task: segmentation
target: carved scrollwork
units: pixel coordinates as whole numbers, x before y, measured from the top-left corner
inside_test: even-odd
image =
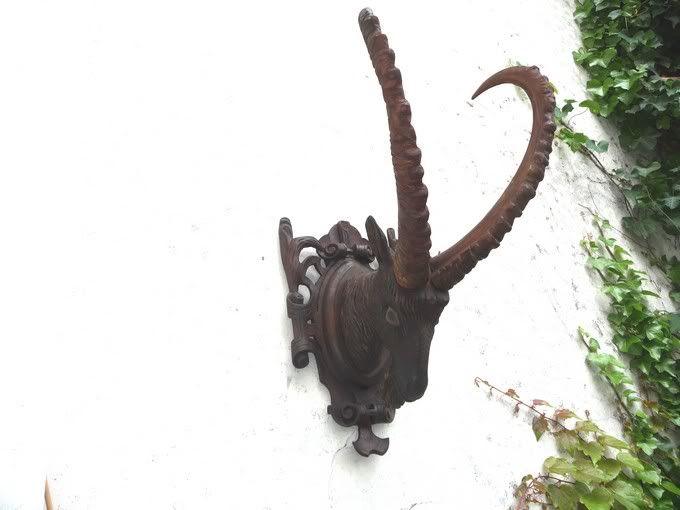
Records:
[[[332,401],[327,410],[337,423],[344,426],[358,426],[360,431],[355,447],[361,455],[384,454],[389,444],[389,440],[378,438],[371,430],[371,424],[391,422],[394,418],[394,409],[385,403],[385,373],[387,358],[382,356],[380,365],[372,371],[365,371],[352,365],[341,335],[337,330],[335,317],[324,314],[321,305],[325,299],[334,299],[337,283],[343,280],[342,276],[350,269],[360,267],[365,271],[371,271],[369,264],[375,259],[369,242],[360,235],[357,229],[346,222],[339,222],[320,240],[310,237],[294,238],[291,223],[287,218],[282,218],[279,229],[281,252],[289,288],[287,299],[287,312],[293,326],[293,338],[291,342],[291,353],[293,364],[296,368],[305,368],[309,363],[309,354],[315,354],[320,379],[329,389]],[[314,282],[308,275],[309,268],[314,268],[320,277]],[[310,293],[307,301],[299,290],[300,286],[306,287]],[[303,250],[313,248],[315,253],[303,257]],[[324,309],[332,312],[334,307],[329,306]],[[320,296],[323,288],[325,298]]]

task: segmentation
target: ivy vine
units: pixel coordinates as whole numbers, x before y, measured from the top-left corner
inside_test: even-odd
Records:
[[[632,168],[616,170],[627,203],[631,210],[623,222],[628,232],[645,241],[660,233],[680,237],[680,0],[577,0],[574,16],[580,28],[583,46],[573,53],[575,61],[588,72],[587,92],[591,96],[578,104],[596,115],[611,120],[618,127],[620,146],[638,159],[638,164]],[[673,288],[671,298],[680,304],[680,261],[678,257],[652,256],[652,261],[665,272]],[[573,149],[582,144],[597,152],[601,147],[589,146],[583,134],[566,131],[559,136]],[[567,102],[568,108],[573,108],[573,100]]]
[[[516,510],[525,510],[531,503],[560,510],[636,510],[647,509],[664,510],[680,508],[680,450],[677,443],[680,433],[680,313],[653,308],[647,299],[661,297],[644,287],[649,275],[635,267],[627,251],[610,234],[611,224],[595,215],[596,234],[582,241],[589,267],[599,275],[610,306],[608,316],[615,355],[602,350],[599,341],[579,327],[579,338],[587,350],[586,362],[608,383],[617,399],[626,441],[605,433],[587,414],[585,419],[568,409],[554,408],[544,400],[523,401],[512,388],[504,391],[478,377],[475,382],[514,401],[516,414],[522,407],[534,414],[532,425],[537,441],[547,434],[555,439],[559,454],[545,460],[542,474],[525,476],[518,486]],[[676,247],[680,233],[680,0],[577,0],[574,16],[582,34],[582,47],[573,53],[575,62],[588,71],[587,100],[567,99],[554,113],[559,127],[555,138],[586,158],[618,189],[627,212],[621,234],[642,247],[652,264],[663,270],[671,286],[670,299],[680,305],[680,261],[677,256],[659,255],[658,243],[663,234],[675,237]],[[571,127],[569,115],[578,106],[609,120],[619,129],[619,144],[638,162],[631,168],[608,170],[598,157],[610,147],[608,141],[593,139]]]
[[[680,325],[670,319],[675,316],[651,308],[647,302],[647,296],[660,297],[655,293],[643,288],[643,280],[648,276],[642,271],[635,269],[627,251],[606,233],[610,226],[606,220],[595,218],[599,235],[595,238],[585,239],[582,244],[588,255],[587,264],[596,271],[603,283],[602,290],[609,297],[611,306],[608,320],[614,333],[612,340],[619,351],[630,358],[632,368],[639,373],[641,389],[654,395],[655,401],[645,400],[646,406],[660,426],[668,428],[677,427],[680,431],[680,357],[675,358],[680,352]]]
[[[514,389],[502,390],[485,380],[476,377],[475,383],[478,387],[485,386],[490,394],[497,393],[514,402],[516,415],[523,408],[534,414],[532,426],[537,441],[547,433],[555,440],[559,455],[548,457],[544,462],[542,474],[525,476],[515,491],[517,502],[514,510],[525,510],[532,504],[564,510],[609,510],[613,508],[631,510],[653,509],[658,510],[673,510],[680,501],[680,488],[665,476],[657,466],[641,457],[633,445],[605,432],[587,416],[583,418],[570,409],[552,407],[546,400],[523,401]]]

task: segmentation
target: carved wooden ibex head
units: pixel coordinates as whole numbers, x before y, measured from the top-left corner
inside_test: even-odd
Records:
[[[358,425],[360,434],[354,446],[361,455],[384,454],[390,441],[373,435],[371,424],[391,421],[397,408],[422,396],[426,390],[430,344],[441,313],[449,300],[448,291],[498,246],[535,193],[548,162],[555,126],[553,120],[555,101],[547,80],[535,67],[513,67],[500,71],[485,81],[472,98],[497,85],[508,83],[521,87],[530,99],[533,111],[532,133],[523,159],[509,185],[492,208],[470,232],[442,253],[432,257],[427,204],[428,191],[422,180],[421,154],[411,122],[410,104],[405,99],[400,70],[395,67],[395,56],[380,28],[378,18],[367,8],[359,14],[359,24],[386,103],[398,207],[398,239],[390,228],[385,235],[371,216],[366,222],[367,240],[349,223],[341,221],[319,240],[311,237],[294,238],[290,221],[283,217],[279,229],[283,264],[289,286],[288,313],[293,322],[292,352],[294,365],[299,368],[307,365],[309,352],[315,353],[321,381],[331,390],[331,404],[327,411],[343,426]],[[300,258],[302,249],[316,248],[317,255]],[[305,287],[310,295],[305,300],[300,287]],[[378,265],[376,270],[371,265],[375,258]]]

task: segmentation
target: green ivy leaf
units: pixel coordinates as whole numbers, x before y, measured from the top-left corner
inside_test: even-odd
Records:
[[[643,482],[649,484],[659,485],[662,479],[658,472],[652,469],[641,471],[636,473],[637,478]]]
[[[579,105],[579,106],[588,108],[593,114],[597,115],[601,112],[601,107],[600,103],[594,100],[590,99],[582,101]]]
[[[570,148],[573,152],[577,152],[581,150],[581,148],[585,146],[586,142],[589,140],[587,136],[582,133],[575,132],[567,128],[561,128],[557,133],[557,137],[565,142]]]
[[[547,458],[544,462],[544,470],[549,473],[568,475],[572,474],[576,469],[573,463],[563,458],[559,457],[551,457],[553,456]]]
[[[625,298],[629,291],[628,289],[612,284],[608,284],[603,287],[603,291],[607,294],[611,296],[616,302],[621,302]]]
[[[680,196],[672,196],[662,199],[662,203],[667,207],[670,209],[674,209],[680,205]]]
[[[587,484],[608,482],[614,479],[619,473],[622,465],[614,459],[603,458],[594,466],[590,459],[576,459],[573,463],[572,467],[569,472],[562,474],[569,474],[576,480]]]
[[[680,333],[680,313],[674,313],[669,314],[671,333],[676,334]],[[680,293],[678,293],[678,301],[680,301]]]
[[[555,439],[559,450],[568,453],[573,454],[578,451],[579,445],[580,440],[576,432],[569,430],[561,430],[554,433],[553,436]]]
[[[625,481],[622,479],[616,479],[610,486],[613,496],[617,502],[624,506],[628,510],[642,510],[650,507],[645,499],[644,494],[640,486],[631,481]]]
[[[641,450],[647,455],[652,455],[658,447],[658,441],[653,437],[646,437],[642,439],[635,442],[636,446]]]
[[[568,113],[572,111],[573,111],[574,107],[573,105],[576,101],[572,99],[567,99],[566,101],[565,99],[565,104],[563,105],[562,110],[564,113]]]
[[[577,510],[579,500],[579,496],[574,487],[569,484],[552,484],[547,486],[547,493],[551,503],[557,510]]]
[[[644,471],[644,466],[639,459],[627,451],[620,451],[617,455],[616,459],[623,464],[631,468],[633,471],[638,472]]]
[[[633,80],[628,77],[624,77],[626,78],[619,78],[615,80],[613,85],[615,88],[619,88],[625,90],[630,90],[633,84]]]
[[[592,432],[596,433],[598,432],[602,432],[600,428],[591,420],[582,420],[576,422],[574,426],[574,430],[581,432]]]
[[[606,434],[602,434],[597,437],[597,441],[604,446],[605,446],[621,450],[622,449],[630,449],[630,445],[627,443],[615,437]]]
[[[596,57],[590,60],[589,65],[591,67],[600,66],[606,68],[614,57],[616,56],[616,49],[611,47],[606,49],[602,52]]]
[[[664,495],[666,493],[662,487],[656,486],[649,486],[645,488],[645,492],[651,494],[652,497],[657,500],[660,500]],[[672,506],[672,502],[669,501],[668,498],[664,498],[664,501],[662,501],[658,508],[660,507],[660,510],[674,510]]]
[[[595,96],[603,97],[605,95],[606,91],[604,87],[600,81],[596,80],[588,80],[587,91]]]
[[[634,175],[642,177],[647,177],[652,173],[658,171],[661,167],[660,163],[655,161],[646,167],[642,166],[635,166],[633,171]]]
[[[663,488],[676,495],[680,495],[680,487],[679,487],[673,483],[668,480],[664,480],[660,483]]]
[[[597,153],[602,153],[608,151],[609,143],[606,141],[595,141],[590,139],[586,141],[585,146],[590,150]]]
[[[668,115],[662,115],[661,117],[657,119],[656,124],[656,128],[666,130],[670,128],[671,124],[671,117]]]
[[[614,497],[610,491],[602,487],[597,486],[589,493],[580,495],[580,502],[583,503],[588,510],[608,510],[612,508],[614,501]]]
[[[604,270],[609,268],[614,267],[615,263],[610,259],[606,257],[595,257],[589,256],[586,262],[592,267],[599,270]]]
[[[591,442],[587,442],[583,441],[581,447],[581,451],[590,458],[593,464],[597,464],[602,457],[604,452],[604,447],[598,443],[593,441]]]
[[[605,481],[610,481],[617,477],[621,471],[622,465],[618,460],[604,457],[597,464],[598,469],[605,475]]]
[[[651,218],[645,216],[636,218],[624,217],[622,221],[624,228],[630,231],[644,239],[647,239],[658,231],[658,223]]]

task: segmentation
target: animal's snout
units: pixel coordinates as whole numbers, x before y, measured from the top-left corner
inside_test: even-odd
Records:
[[[427,388],[428,384],[428,380],[427,373],[421,374],[413,375],[408,382],[405,398],[406,402],[412,402],[421,398],[424,394]]]

